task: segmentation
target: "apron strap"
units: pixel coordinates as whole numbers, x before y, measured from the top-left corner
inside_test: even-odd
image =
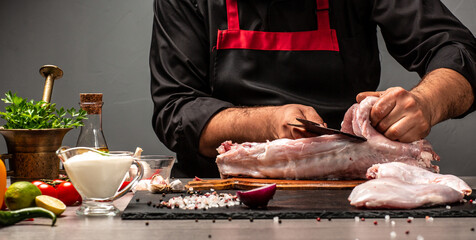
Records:
[[[239,18],[238,11],[237,0],[226,0],[227,10],[227,16],[228,26],[228,30],[239,30]]]
[[[318,28],[319,30],[323,30],[330,29],[329,16],[329,4],[328,0],[316,0],[317,8],[317,16]]]
[[[318,29],[323,30],[330,29],[329,16],[329,4],[328,0],[316,0],[317,10],[317,15]],[[239,18],[238,11],[237,0],[226,0],[227,12],[228,30],[239,30]]]

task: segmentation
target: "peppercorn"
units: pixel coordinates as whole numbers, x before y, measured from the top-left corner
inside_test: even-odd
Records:
[[[474,226],[472,229],[471,227],[471,231],[475,231],[475,230]]]
[[[279,218],[278,223],[281,224],[282,222],[281,218],[280,220]]]
[[[198,219],[195,219],[195,222],[198,222]]]
[[[411,223],[413,221],[411,219],[407,219],[407,223]]]
[[[328,221],[332,221],[332,220],[329,216]]]
[[[208,236],[208,238],[211,238],[212,237],[210,233]]]
[[[374,225],[378,225],[378,222],[376,221],[374,221]]]
[[[321,218],[319,217],[315,219],[319,222],[321,221]]]
[[[229,216],[228,221],[232,221],[232,218],[230,217]]]
[[[138,198],[137,197],[136,202],[139,202],[141,200]]]
[[[408,235],[410,232],[409,230],[408,230],[404,233]]]
[[[214,219],[211,221],[214,223],[217,221]]]
[[[147,204],[149,206],[151,206],[152,202],[150,201],[148,201]]]
[[[249,219],[251,223],[252,221],[253,223],[254,219],[252,217]]]
[[[145,222],[145,225],[148,226],[149,226],[149,222]]]
[[[362,216],[361,221],[365,221],[365,217],[364,219]]]

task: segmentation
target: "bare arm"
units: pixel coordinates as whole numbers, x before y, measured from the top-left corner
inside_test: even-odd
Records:
[[[357,97],[357,101],[359,102],[369,95],[380,96],[379,100],[372,108],[370,118],[373,126],[379,131],[392,140],[398,140],[404,142],[410,142],[424,138],[429,134],[431,127],[442,121],[459,116],[469,109],[474,100],[474,96],[471,85],[468,82],[462,75],[455,71],[450,69],[441,68],[433,71],[426,75],[416,87],[409,91],[403,89],[398,87],[394,88],[390,88],[383,92],[368,92],[360,93]]]
[[[322,119],[312,107],[295,104],[288,104],[290,105],[259,107],[233,108],[225,109],[214,116],[208,123],[203,130],[200,139],[199,151],[203,156],[213,157],[217,155],[216,148],[223,142],[227,140],[231,140],[235,142],[242,142],[251,141],[260,142],[282,138],[292,138],[292,139],[309,136],[310,135],[298,128],[287,125],[287,123],[296,123],[296,118],[303,118],[320,123],[324,123]]]

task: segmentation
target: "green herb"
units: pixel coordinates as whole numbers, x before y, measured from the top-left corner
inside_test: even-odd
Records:
[[[56,104],[39,101],[24,99],[13,94],[10,91],[4,95],[7,97],[0,99],[9,105],[5,108],[5,112],[0,112],[0,116],[8,122],[3,127],[6,129],[34,129],[57,128],[69,128],[83,126],[82,120],[86,118],[87,112],[81,109],[77,111],[73,108],[65,110],[63,107],[56,109]]]

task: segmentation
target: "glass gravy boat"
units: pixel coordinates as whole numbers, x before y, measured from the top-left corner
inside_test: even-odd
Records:
[[[56,153],[61,160],[68,176],[76,189],[82,197],[82,204],[76,212],[77,215],[94,216],[116,216],[120,211],[113,204],[114,200],[119,198],[126,194],[142,177],[144,171],[142,165],[137,162],[133,157],[133,153],[125,151],[112,151],[108,153],[101,152],[93,148],[81,147],[77,147],[71,148],[64,146],[58,149]],[[119,189],[124,179],[132,164],[137,165],[138,173],[127,186],[120,190]]]

